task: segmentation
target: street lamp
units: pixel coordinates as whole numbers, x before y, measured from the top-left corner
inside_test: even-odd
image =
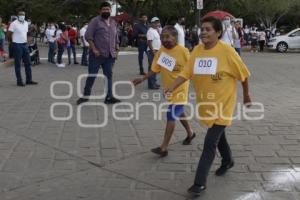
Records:
[[[203,8],[203,0],[197,0],[196,3],[197,15],[196,13],[197,26],[200,27],[201,23],[200,25],[201,21],[200,23],[201,19],[201,11]]]

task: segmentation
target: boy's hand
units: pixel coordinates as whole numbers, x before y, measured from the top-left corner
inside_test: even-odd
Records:
[[[171,88],[165,88],[164,93],[165,98],[167,98],[171,96],[173,91],[173,89]]]

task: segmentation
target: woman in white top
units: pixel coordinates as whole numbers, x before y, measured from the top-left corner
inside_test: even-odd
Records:
[[[259,29],[258,32],[258,38],[260,50],[260,52],[263,52],[264,51],[264,47],[266,40],[266,34],[264,29]]]
[[[238,54],[241,55],[241,51],[243,38],[243,33],[240,23],[241,22],[235,21],[234,26],[236,33],[236,37],[234,39],[234,47]]]

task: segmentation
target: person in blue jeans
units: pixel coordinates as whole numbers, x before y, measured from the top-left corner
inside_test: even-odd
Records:
[[[56,44],[56,34],[57,32],[55,27],[54,22],[50,22],[47,29],[46,30],[46,37],[49,45],[48,54],[48,62],[53,63],[51,64],[55,64],[55,60],[54,56],[55,58]]]
[[[27,43],[28,23],[25,19],[25,12],[21,10],[18,13],[18,19],[11,23],[11,24],[8,31],[8,40],[13,43],[12,44],[15,66],[15,73],[17,81],[17,86],[24,87],[25,85],[23,82],[21,74],[21,62],[23,59],[25,69],[26,79],[26,84],[29,85],[35,85],[39,83],[32,81],[32,78],[31,63],[29,51]]]
[[[138,56],[139,67],[140,75],[145,75],[143,64],[144,54],[145,52],[147,56],[147,46],[148,48],[147,41],[147,34],[148,28],[147,21],[148,19],[146,14],[142,13],[140,16],[140,23],[136,24],[134,28],[134,37],[137,38]]]
[[[63,24],[59,24],[59,29],[56,34],[57,34],[58,37],[57,42],[58,53],[57,56],[57,66],[60,67],[65,67],[65,65],[62,61],[62,57],[65,49],[67,45],[69,40],[68,36],[68,32],[66,26]]]
[[[88,98],[91,94],[92,88],[99,70],[101,65],[104,74],[107,80],[107,95],[104,102],[106,104],[113,104],[118,103],[121,101],[113,96],[112,85],[113,81],[112,73],[113,65],[118,55],[119,46],[119,42],[117,32],[117,23],[114,19],[110,17],[111,13],[111,4],[107,2],[103,2],[100,6],[100,15],[93,18],[89,24],[87,30],[85,34],[85,38],[88,42],[90,47],[89,60],[88,73],[89,75],[86,80],[84,91],[84,96],[77,100],[77,105],[79,105],[90,100]]]

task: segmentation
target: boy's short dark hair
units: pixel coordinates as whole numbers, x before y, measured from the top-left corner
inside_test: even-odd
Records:
[[[207,22],[212,24],[213,27],[216,32],[220,32],[222,34],[217,38],[220,39],[222,37],[223,33],[223,26],[221,20],[218,19],[214,17],[208,17],[204,18],[202,21],[201,19],[201,24],[206,23],[207,23]]]
[[[102,2],[100,5],[100,9],[104,8],[105,7],[110,7],[111,9],[111,4],[110,3],[105,1],[106,2]]]

